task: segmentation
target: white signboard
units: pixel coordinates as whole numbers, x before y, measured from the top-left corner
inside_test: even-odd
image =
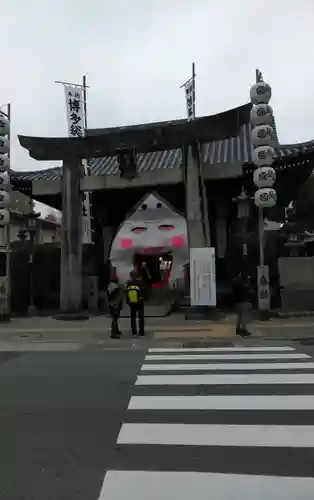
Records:
[[[258,300],[258,306],[259,310],[270,310],[270,298],[269,275],[269,270],[268,266],[257,266],[257,278]]]
[[[68,135],[73,138],[82,137],[85,135],[84,117],[84,97],[82,88],[65,85],[66,107],[67,111],[68,131]],[[82,231],[82,239],[83,244],[92,243],[91,219],[90,200],[90,193],[84,191],[84,195],[82,203],[82,222],[83,226]],[[86,158],[82,162],[83,169],[86,176],[89,175],[88,168],[88,164]]]
[[[194,78],[193,78],[186,82],[184,86],[185,90],[186,98],[187,113],[188,121],[194,120],[195,118],[195,99],[194,82]]]
[[[211,247],[205,248],[190,248],[190,290],[191,306],[216,306],[216,283],[215,260],[215,248]]]

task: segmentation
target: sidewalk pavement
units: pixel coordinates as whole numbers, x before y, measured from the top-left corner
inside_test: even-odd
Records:
[[[0,340],[10,341],[15,340],[55,342],[88,342],[101,341],[110,337],[110,319],[104,315],[92,317],[84,321],[62,321],[49,317],[15,318],[8,323],[0,324]],[[173,314],[167,317],[146,319],[146,330],[148,338],[158,341],[173,340],[208,340],[231,339],[235,337],[235,315],[231,314],[219,321],[186,320],[182,314]],[[283,319],[273,318],[268,321],[254,321],[250,326],[253,337],[262,338],[282,338],[289,339],[314,337],[314,323],[313,318]],[[130,337],[130,326],[128,318],[121,318],[120,327],[126,337]]]

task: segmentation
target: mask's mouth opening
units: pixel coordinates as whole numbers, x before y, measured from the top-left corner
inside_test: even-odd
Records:
[[[149,251],[145,251],[135,254],[133,258],[133,266],[140,272],[142,279],[148,283],[151,286],[155,288],[162,288],[168,284],[171,275],[173,258],[171,252],[160,252],[160,249],[154,248],[150,248]]]

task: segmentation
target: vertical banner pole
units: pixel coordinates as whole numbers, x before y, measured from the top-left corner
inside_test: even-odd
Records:
[[[83,204],[82,202],[83,215],[82,222],[83,220],[83,243],[92,243],[91,217],[91,192],[83,192]],[[85,130],[84,135],[86,135],[87,125],[87,78],[85,74],[83,77],[83,97],[84,119],[84,128]],[[84,171],[84,175],[87,176],[89,175],[89,168],[87,159],[83,159],[82,163]]]
[[[83,92],[84,110],[84,123],[85,131],[87,128],[87,78],[85,74],[83,77]]]
[[[6,276],[7,284],[6,282],[7,292],[7,311],[8,317],[10,317],[11,305],[11,219],[11,215],[9,212],[9,221],[6,227]],[[8,133],[9,149],[8,153],[9,163],[11,160],[11,103],[7,103],[7,115],[9,122],[9,129]],[[10,175],[9,190],[9,194],[11,198],[12,187],[11,180],[11,176]],[[9,175],[10,173],[10,163],[9,165]],[[8,208],[10,212],[10,204]]]
[[[5,322],[10,320],[11,287],[10,256],[11,247],[10,214],[10,207],[11,189],[12,189],[10,172],[11,126],[11,106],[8,102],[5,112],[0,109],[0,116],[7,122],[1,133],[1,149],[1,187],[1,207],[0,211],[1,215],[1,227],[0,231],[1,247],[1,264],[0,287],[0,322]]]
[[[192,168],[198,171],[193,174],[193,182],[197,189],[194,193],[193,197],[197,196],[199,205],[199,215],[202,227],[203,237],[199,239],[199,245],[205,244],[205,248],[195,248],[190,240],[190,303],[191,307],[202,307],[211,308],[216,307],[216,282],[215,259],[215,249],[210,247],[210,236],[208,210],[206,190],[203,174],[203,156],[202,145],[198,143],[188,146],[196,151],[197,160]],[[194,61],[192,64],[192,78],[187,81],[183,86],[185,90],[187,111],[187,121],[193,121],[196,117],[196,100],[195,83],[196,77]],[[189,178],[188,174],[185,182],[189,182]]]
[[[193,61],[192,66],[192,76],[193,94],[193,115],[195,120],[196,114],[196,106],[195,102],[196,100],[195,83],[196,78],[195,69],[195,64]]]
[[[83,137],[87,128],[87,93],[86,74],[83,77],[83,85],[76,84],[58,81],[55,83],[59,83],[63,85],[65,90],[66,103],[68,127],[68,133],[69,137]],[[83,214],[82,221],[82,244],[92,244],[91,214],[90,197],[90,192],[83,192],[82,209]],[[89,175],[88,163],[86,159],[82,159],[82,165],[85,176]]]

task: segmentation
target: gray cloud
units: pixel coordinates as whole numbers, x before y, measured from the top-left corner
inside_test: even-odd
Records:
[[[192,60],[196,62],[197,115],[216,113],[248,101],[249,88],[255,77],[255,67],[259,67],[273,89],[273,102],[280,140],[284,144],[314,138],[314,102],[312,96],[314,85],[314,73],[311,54],[314,43],[314,0],[291,2],[284,0],[223,0],[217,1],[201,0],[54,0],[1,0],[2,68],[0,84],[1,103],[12,102],[12,132],[31,135],[58,136],[67,134],[63,88],[53,83],[57,79],[80,83],[83,73],[88,74],[88,119],[90,127],[103,127],[185,117],[184,92],[178,87],[190,77]],[[36,169],[46,166],[33,160],[20,148],[14,136],[12,152],[12,168],[19,170]]]

